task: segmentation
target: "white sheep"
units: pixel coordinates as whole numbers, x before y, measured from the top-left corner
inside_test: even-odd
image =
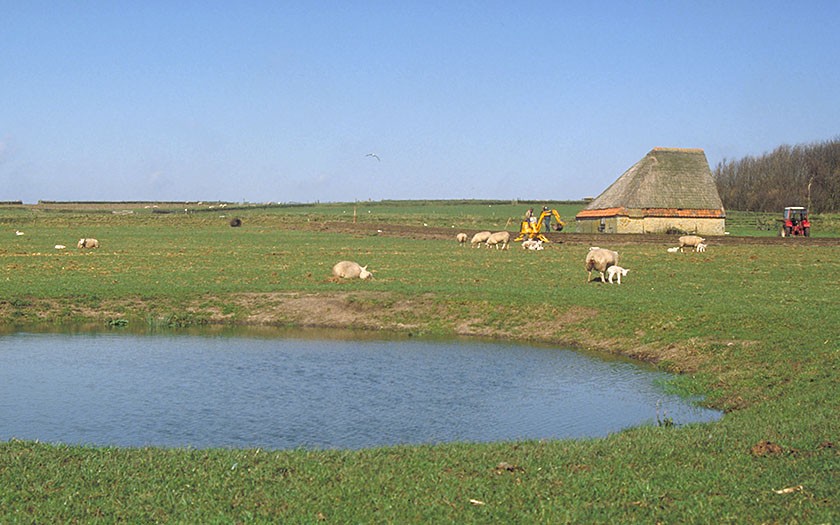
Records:
[[[668,253],[675,253],[680,251],[680,247],[670,247],[666,249]]]
[[[490,231],[483,231],[475,234],[474,235],[471,240],[471,247],[478,247],[488,239],[492,235]]]
[[[585,258],[585,268],[588,272],[587,284],[591,279],[591,274],[593,270],[597,270],[600,274],[601,282],[606,282],[605,275],[606,270],[610,267],[618,264],[618,253],[611,250],[599,248],[591,248]]]
[[[630,270],[616,265],[614,265],[607,268],[608,281],[611,285],[614,281],[617,276],[617,282],[620,286],[622,276],[626,276],[629,271]]]
[[[461,246],[465,246],[467,239],[467,234],[465,233],[459,233],[456,235],[456,239]]]
[[[510,233],[506,231],[501,231],[492,234],[486,241],[486,245],[488,248],[492,246],[498,249],[501,245],[501,249],[508,249],[508,245],[510,240]]]
[[[333,265],[332,272],[335,277],[344,278],[354,278],[367,279],[371,277],[372,273],[367,270],[367,266],[362,266],[355,262],[351,261],[341,261]]]
[[[683,248],[686,247],[695,248],[695,252],[696,250],[697,245],[702,243],[706,240],[704,238],[694,235],[687,235],[679,237],[680,247],[680,252],[683,252]]]
[[[695,248],[697,252],[705,252],[707,245],[706,243],[699,243]]]
[[[98,240],[93,238],[81,238],[77,245],[78,248],[98,248],[100,245]]]
[[[522,242],[522,248],[535,251],[544,249],[542,241],[538,239],[527,239]]]
[[[66,249],[66,246],[61,244],[56,244],[54,247],[55,249],[60,250]]]

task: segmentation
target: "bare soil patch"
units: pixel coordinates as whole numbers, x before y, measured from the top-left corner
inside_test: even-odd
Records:
[[[380,329],[398,329],[390,324],[386,316],[379,313],[373,304],[389,301],[388,294],[361,292],[338,292],[329,294],[269,293],[236,294],[228,299],[246,312],[243,320],[245,324],[270,325],[295,325],[303,327],[322,327]],[[410,307],[406,304],[400,304],[397,309]]]
[[[756,457],[773,456],[784,453],[784,449],[777,444],[767,440],[763,440],[755,444],[750,450],[751,454]]]

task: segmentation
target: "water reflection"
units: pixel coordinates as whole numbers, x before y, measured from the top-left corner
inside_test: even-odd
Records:
[[[301,447],[324,448],[357,448],[408,443],[595,437],[636,425],[654,422],[659,412],[679,423],[715,420],[719,413],[702,409],[664,391],[659,384],[665,375],[623,360],[604,360],[570,351],[519,345],[467,341],[313,339],[298,331],[296,337],[267,337],[171,335],[146,336],[120,333],[48,334],[18,333],[0,336],[0,439],[20,438],[54,442],[128,446],[255,447],[278,449]]]

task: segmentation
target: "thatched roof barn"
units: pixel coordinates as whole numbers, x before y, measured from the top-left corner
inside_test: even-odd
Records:
[[[723,235],[725,228],[725,212],[709,167],[704,151],[700,149],[664,148],[656,147],[630,168],[576,216],[577,230],[583,233],[654,233],[677,232],[695,233],[703,235]]]

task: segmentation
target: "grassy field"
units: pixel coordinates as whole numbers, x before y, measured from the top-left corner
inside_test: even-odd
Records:
[[[94,448],[11,441],[0,443],[0,522],[456,522],[833,523],[839,521],[840,422],[840,330],[840,246],[817,246],[796,242],[763,246],[710,243],[707,253],[668,254],[664,245],[645,243],[616,246],[629,273],[621,286],[587,282],[582,260],[589,246],[569,242],[555,243],[543,252],[459,248],[453,240],[396,235],[393,225],[461,230],[515,228],[521,214],[532,203],[466,202],[392,202],[274,206],[194,204],[188,213],[175,204],[165,213],[139,205],[88,206],[86,210],[32,207],[0,207],[0,331],[85,323],[94,329],[149,331],[223,323],[355,327],[430,335],[463,334],[568,345],[643,358],[676,373],[672,388],[690,394],[705,394],[707,403],[728,412],[719,423],[697,425],[668,424],[627,430],[604,439],[399,447],[352,451],[178,450]],[[329,278],[331,264],[347,257],[376,270],[373,281],[335,282]],[[763,235],[758,216],[730,213],[732,235]],[[351,221],[382,224],[383,234],[319,229],[320,224]],[[814,234],[837,236],[834,216],[815,218]],[[103,245],[97,250],[76,250],[79,237],[97,237]],[[571,219],[580,203],[547,203]],[[234,215],[244,221],[239,229],[227,224]]]

